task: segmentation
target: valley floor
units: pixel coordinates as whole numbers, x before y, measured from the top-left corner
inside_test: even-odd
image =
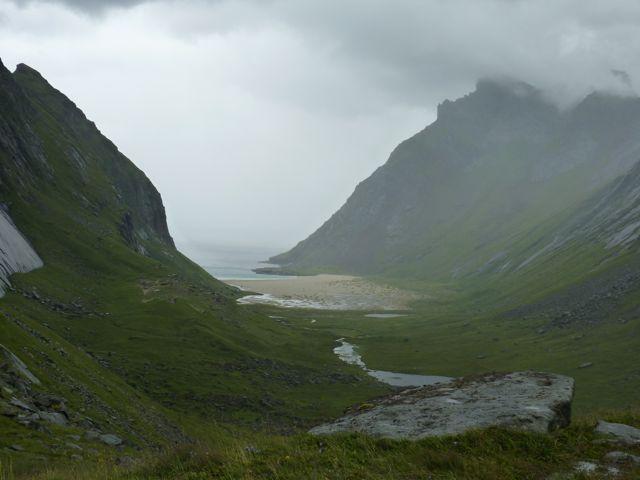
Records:
[[[601,461],[609,448],[593,442],[592,427],[598,417],[640,426],[637,410],[640,381],[636,363],[639,323],[635,318],[624,322],[606,319],[597,324],[547,329],[544,317],[523,320],[504,315],[486,307],[493,299],[464,296],[448,287],[420,285],[416,295],[400,287],[385,287],[369,281],[364,289],[386,299],[385,291],[408,292],[416,298],[400,316],[368,316],[374,312],[384,313],[384,306],[353,310],[286,308],[221,301],[215,290],[149,270],[131,276],[128,281],[97,286],[99,302],[91,308],[103,314],[62,313],[52,308],[48,297],[57,292],[43,281],[45,271],[20,277],[16,283],[22,295],[12,293],[2,300],[3,343],[21,355],[38,354],[35,373],[56,389],[48,358],[63,363],[66,372],[84,371],[97,381],[107,382],[104,397],[115,410],[88,411],[96,421],[126,437],[126,448],[115,451],[85,440],[74,440],[82,431],[67,433],[57,427],[50,433],[27,430],[0,416],[0,479],[27,478],[52,479],[180,479],[327,478],[542,479],[579,461]],[[415,443],[378,440],[357,435],[317,439],[304,434],[309,427],[340,415],[344,409],[392,390],[364,373],[360,367],[343,362],[332,352],[341,337],[353,344],[369,368],[419,375],[463,376],[486,372],[531,369],[566,374],[577,379],[574,427],[552,435],[536,435],[490,430],[452,438],[427,440]],[[137,405],[165,416],[184,430],[191,440],[177,451],[165,444],[160,455],[140,446]],[[315,296],[314,283],[278,280],[242,284],[252,290],[271,288],[274,295],[295,295],[290,285],[298,285],[300,295]],[[351,295],[362,280],[324,277],[322,290]],[[61,391],[74,409],[82,405],[71,389]],[[128,411],[120,413],[128,395],[139,395]],[[638,478],[638,470],[628,470],[621,479]],[[41,293],[38,301],[31,293],[35,284]],[[157,427],[144,426],[141,433],[148,435]],[[64,336],[83,348],[77,353]],[[69,354],[58,360],[60,346]],[[105,411],[119,418],[111,421]]]

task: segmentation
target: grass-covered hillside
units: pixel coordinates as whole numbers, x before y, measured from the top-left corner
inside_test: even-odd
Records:
[[[41,269],[11,278],[12,287],[0,301],[0,344],[4,345],[0,378],[0,457],[19,471],[57,461],[70,462],[105,455],[123,457],[201,438],[227,438],[232,430],[288,432],[340,413],[347,404],[384,392],[384,387],[362,378],[332,355],[333,336],[282,327],[265,314],[236,306],[237,291],[214,279],[176,250],[166,227],[161,197],[147,178],[104,137],[69,100],[29,67],[20,66],[14,74],[0,67],[0,201],[7,206],[9,215],[45,263]],[[23,361],[40,384],[28,381],[15,370],[11,354]],[[117,436],[125,443],[116,449],[95,438],[96,434]],[[38,417],[38,412],[57,415],[57,424]],[[27,410],[15,405],[17,401],[28,404]]]

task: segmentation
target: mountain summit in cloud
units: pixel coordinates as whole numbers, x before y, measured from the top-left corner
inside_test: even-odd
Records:
[[[640,141],[636,135],[640,125],[640,99],[594,92],[570,109],[560,109],[548,101],[540,91],[523,82],[486,80],[478,81],[475,91],[455,101],[446,101],[439,105],[437,121],[396,147],[387,162],[356,188],[345,204],[313,234],[290,251],[274,257],[270,261],[298,271],[334,271],[365,274],[384,274],[441,280],[488,272],[507,274],[529,266],[567,241],[566,235],[554,236],[546,230],[555,219],[579,214],[594,195],[633,167],[640,158]],[[611,238],[601,238],[599,245],[603,252]],[[621,231],[628,227],[624,222],[618,227]],[[629,226],[636,218],[627,218]]]

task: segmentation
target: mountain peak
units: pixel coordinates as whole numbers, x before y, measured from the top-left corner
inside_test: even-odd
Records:
[[[29,66],[23,63],[19,63],[16,67],[15,71],[13,73],[13,77],[20,83],[26,83],[53,91],[61,95],[63,95],[53,87],[40,72]]]
[[[558,109],[545,99],[541,91],[530,84],[519,80],[507,77],[488,77],[477,80],[475,91],[453,101],[447,99],[438,106],[438,120],[450,120],[458,122],[464,119],[481,117],[486,118],[500,118],[506,116],[514,116],[519,117],[523,111],[527,111],[532,115],[538,114],[544,117],[556,114]]]
[[[509,77],[485,77],[480,79],[476,83],[476,87],[475,94],[489,94],[510,95],[519,97],[540,96],[540,91],[529,83]]]
[[[0,59],[0,77],[10,77],[11,75],[11,73],[6,67],[2,61],[1,57]]]
[[[36,70],[29,66],[23,63],[21,63],[16,66],[15,74],[25,74],[38,77],[43,78],[41,74]]]

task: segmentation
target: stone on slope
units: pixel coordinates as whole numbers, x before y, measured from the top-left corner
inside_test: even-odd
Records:
[[[632,454],[626,452],[616,451],[611,451],[604,456],[605,460],[611,463],[622,464],[629,464],[640,465],[640,456]]]
[[[574,466],[574,471],[578,473],[587,474],[587,475],[595,473],[598,469],[598,464],[593,462],[585,461],[578,461]]]
[[[43,420],[50,423],[61,426],[64,426],[68,424],[68,421],[65,415],[57,412],[50,412],[42,411],[38,412],[39,418]]]
[[[596,427],[596,433],[608,436],[613,440],[622,443],[632,445],[636,445],[640,444],[640,429],[623,424],[606,422],[601,420]]]
[[[446,384],[433,385],[412,389],[374,401],[366,410],[355,409],[336,421],[313,428],[310,433],[320,435],[344,432],[359,432],[384,438],[417,440],[426,437],[460,434],[468,430],[495,426],[535,432],[549,432],[569,425],[574,387],[574,380],[569,377],[553,374],[533,372],[517,372],[505,374],[487,374],[477,377],[465,378]]]
[[[119,437],[117,435],[111,434],[103,434],[98,437],[101,442],[107,445],[112,446],[118,446],[122,444],[123,440]]]

